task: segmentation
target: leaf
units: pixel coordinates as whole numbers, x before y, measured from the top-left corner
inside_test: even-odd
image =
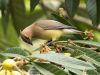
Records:
[[[4,50],[7,49],[8,47],[18,46],[19,45],[19,42],[18,42],[18,36],[17,36],[16,32],[13,27],[12,24],[10,24],[11,22],[8,22],[8,19],[6,17],[8,17],[7,15],[2,16],[3,19],[0,19],[0,49]],[[1,20],[3,21],[3,22],[1,23]],[[10,19],[9,21],[11,21]],[[6,12],[6,11],[5,11]],[[4,21],[3,20],[4,20]]]
[[[55,13],[50,14],[58,21],[67,25],[72,25],[69,19],[64,19],[66,18],[62,17]]]
[[[25,56],[17,54],[7,53],[0,53],[0,55],[2,55],[6,57],[16,57],[27,58]]]
[[[99,73],[95,70],[88,70],[87,73],[89,75],[100,75],[100,73]]]
[[[1,10],[2,19],[1,17],[2,24],[4,31],[5,34],[6,32],[6,30],[8,26],[9,17],[9,13],[8,8],[4,10]],[[6,13],[5,14],[5,12],[6,12]]]
[[[10,40],[7,40],[4,36],[4,38],[0,40],[0,49],[2,49],[2,51],[3,51],[8,48],[10,47],[14,47],[15,45],[12,43],[8,41]]]
[[[12,19],[14,23],[15,28],[18,33],[20,33],[20,30],[24,29],[25,27],[31,24],[35,21],[42,16],[43,16],[43,12],[40,7],[37,11],[36,9],[34,13],[31,13],[27,14],[25,7],[24,1],[26,0],[10,0],[10,5],[9,3],[10,8],[10,12],[11,12]]]
[[[83,75],[83,70],[80,70],[67,67],[67,69],[74,73],[78,75]],[[87,70],[86,73],[86,75],[99,75],[99,73],[95,70]],[[66,68],[65,69],[66,71]]]
[[[48,73],[51,73],[51,74],[49,74],[49,75],[68,75],[68,73],[67,72],[63,71],[63,69],[61,69],[54,65],[49,63],[35,63],[35,67],[39,70],[39,69],[41,69],[41,71],[40,72],[43,73],[44,75],[48,75]],[[42,67],[45,71],[42,71]],[[41,68],[37,68],[37,65],[38,67],[41,67]],[[47,71],[47,72],[46,71]]]
[[[69,46],[67,45],[65,46],[73,49],[75,49],[73,50],[77,49],[84,52],[86,56],[88,56],[87,62],[89,59],[92,60],[91,62],[99,66],[100,66],[100,54],[92,50],[82,47],[74,46]],[[83,55],[83,57],[84,57],[84,56]],[[97,63],[94,63],[95,62]]]
[[[8,48],[8,49],[4,51],[4,53],[8,53],[17,54],[25,56],[29,55],[29,53],[19,47],[14,47],[12,48]]]
[[[0,20],[0,40],[4,38],[5,35],[4,34],[3,25],[2,27],[1,18]]]
[[[4,51],[5,47],[6,49],[7,47],[1,43],[0,44],[0,51]],[[1,41],[0,40],[0,42],[1,42]]]
[[[71,55],[72,57],[76,57],[77,58],[85,54],[84,52],[77,49],[75,50],[74,51]]]
[[[99,4],[100,6],[100,0],[86,0],[86,4],[87,10],[89,14],[92,21],[93,25],[98,26],[100,19],[100,9]]]
[[[96,65],[95,66],[96,68],[99,73],[100,73],[100,67]]]
[[[54,75],[54,74],[50,72],[39,66],[34,64],[36,69],[44,75]]]
[[[34,65],[30,65],[30,68],[29,66],[28,72],[32,75],[40,75],[41,73],[36,69]]]
[[[33,11],[36,6],[39,2],[41,0],[30,0],[30,5],[31,9],[29,10]]]
[[[9,39],[9,42],[16,46],[19,46],[18,36],[15,29],[14,28],[12,24],[9,24],[7,29],[6,32],[6,37],[8,41]]]
[[[6,59],[6,57],[0,54],[0,61],[2,61]],[[1,67],[1,62],[0,65]]]
[[[82,75],[83,73],[81,70],[72,68],[66,67],[65,70],[66,72],[66,68],[67,69],[72,72],[78,75]]]
[[[2,10],[6,9],[8,4],[9,0],[0,0],[0,9],[4,9]]]
[[[95,69],[92,65],[86,62],[79,60],[75,58],[64,56],[63,54],[57,53],[46,53],[44,54],[35,54],[32,56],[38,58],[42,59],[47,60],[51,62],[58,63],[56,64],[62,65],[66,67],[69,67],[82,70],[83,70],[85,66],[87,70],[91,69]]]
[[[24,0],[10,0],[9,4],[10,10],[9,8],[12,18],[12,19],[14,23],[15,29],[16,27],[17,32],[20,32],[21,29],[19,28],[25,28],[23,26],[28,24],[26,18],[27,18],[25,9]]]
[[[5,38],[1,40],[0,43],[5,46],[5,50],[6,48],[7,47],[12,47],[16,46],[7,39]]]
[[[74,16],[78,8],[79,4],[79,1],[81,0],[65,0],[65,7],[68,14],[71,18]]]
[[[100,43],[98,42],[91,41],[81,40],[76,40],[73,42],[77,43],[89,45],[93,46],[100,47]]]
[[[99,66],[100,68],[100,62],[98,62],[89,57],[85,55],[81,56],[81,58],[85,59],[87,61]]]

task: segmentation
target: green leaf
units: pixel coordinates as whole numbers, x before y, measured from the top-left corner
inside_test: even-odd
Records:
[[[2,10],[6,9],[9,2],[9,0],[0,0],[0,9],[4,9]]]
[[[19,46],[18,36],[12,24],[9,24],[9,25],[6,31],[6,37],[8,41],[9,39],[9,42],[16,46]]]
[[[0,39],[1,41],[4,37],[4,32],[3,27],[1,22],[1,18],[0,20]]]
[[[72,52],[71,56],[77,58],[78,58],[85,54],[84,52],[77,49],[75,50],[73,51],[75,52]]]
[[[65,0],[65,7],[67,12],[70,17],[73,17],[75,14],[78,8],[79,4],[79,1],[81,0]]]
[[[72,25],[69,19],[67,19],[58,15],[59,14],[54,13],[50,14],[58,21],[67,25]]]
[[[92,50],[82,47],[74,46],[69,46],[67,45],[65,46],[71,48],[75,50],[77,49],[84,52],[87,57],[88,55],[88,59],[86,56],[87,59],[88,60],[86,61],[91,60],[91,62],[99,66],[100,66],[100,54]],[[84,57],[84,56],[83,55],[83,57]]]
[[[35,67],[39,70],[41,69],[41,71],[40,72],[43,73],[44,75],[68,75],[68,73],[64,71],[63,71],[63,69],[58,68],[57,66],[54,65],[49,63],[35,63]],[[43,71],[43,69],[46,71]],[[48,74],[48,73],[51,73],[51,74]],[[40,69],[39,67],[41,67]],[[38,66],[38,69],[37,66]],[[42,68],[44,68],[42,69]]]
[[[35,64],[34,63],[35,68],[41,73],[44,75],[54,75],[54,74],[43,68],[42,67]]]
[[[41,0],[30,0],[30,8],[31,6],[30,10],[33,11],[36,6],[39,2]]]
[[[19,47],[14,47],[12,48],[8,48],[8,49],[4,51],[4,53],[8,53],[17,54],[25,56],[29,55],[29,53]]]
[[[28,24],[26,18],[27,18],[26,13],[24,2],[24,0],[10,0],[9,7],[11,8],[9,9],[12,17],[12,19],[14,23],[15,29],[16,27],[17,32],[20,32],[21,28],[25,28],[23,26]]]
[[[0,54],[0,61],[2,61],[6,59],[6,56],[4,56]],[[0,66],[1,66],[1,65],[0,64]]]
[[[81,56],[81,58],[85,59],[87,61],[99,66],[100,68],[100,62],[98,62],[91,58],[85,55]]]
[[[5,38],[1,40],[0,43],[2,43],[2,45],[5,45],[7,47],[14,47],[16,45],[12,43],[7,39]]]
[[[66,68],[67,69],[72,72],[78,75],[82,75],[83,74],[82,70],[72,68],[66,67],[65,70],[66,72]]]
[[[66,67],[69,67],[82,70],[83,70],[85,66],[87,70],[91,69],[95,69],[91,64],[77,59],[75,58],[64,56],[63,54],[57,53],[46,53],[44,54],[36,54],[32,56],[38,58],[39,58],[50,61],[51,62],[52,62],[62,65]]]
[[[92,21],[93,25],[98,26],[100,19],[100,9],[99,4],[100,6],[100,0],[86,0],[86,4],[87,10],[89,14]]]
[[[4,31],[5,34],[6,32],[6,30],[8,26],[9,17],[9,13],[7,8],[6,10],[1,10],[2,19],[1,17],[2,24]],[[5,12],[6,12],[6,13],[5,14]]]
[[[81,40],[76,40],[73,42],[77,43],[84,44],[92,46],[100,47],[100,43],[98,42],[91,41]]]
[[[99,73],[100,73],[100,67],[96,65],[95,66],[96,68]]]
[[[34,65],[30,65],[29,70],[28,68],[28,72],[32,75],[41,75],[41,73],[36,69]]]
[[[100,73],[99,73],[95,70],[88,70],[87,73],[89,75],[100,75]]]
[[[67,67],[67,69],[74,73],[78,75],[83,75],[83,70],[80,70]],[[98,74],[100,73],[95,70],[87,70],[86,73],[86,75],[100,75]],[[66,71],[66,68],[65,69]]]
[[[10,12],[11,12],[12,19],[14,23],[15,28],[18,33],[20,33],[20,30],[24,29],[25,27],[31,24],[35,21],[42,16],[43,16],[43,12],[40,7],[37,11],[36,9],[34,13],[29,13],[27,14],[25,7],[24,1],[26,0],[10,0],[10,5],[9,3],[10,8]]]
[[[1,43],[0,44],[0,51],[4,51],[6,47],[7,49],[7,46],[6,46]],[[0,42],[1,42],[1,41],[0,40]]]
[[[0,53],[0,55],[2,55],[6,57],[16,57],[27,58],[25,56],[17,54],[7,53]]]

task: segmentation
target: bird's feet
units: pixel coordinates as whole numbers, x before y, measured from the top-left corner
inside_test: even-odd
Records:
[[[51,51],[51,50],[50,46],[56,49],[55,53],[56,52],[57,53],[61,53],[63,51],[64,47],[64,46],[60,44],[56,41],[50,41],[52,40],[49,41],[43,45],[41,46],[43,47],[40,51],[40,53],[46,53],[50,51]]]
[[[55,41],[50,40],[46,42],[46,45],[49,46],[53,46],[53,44]]]

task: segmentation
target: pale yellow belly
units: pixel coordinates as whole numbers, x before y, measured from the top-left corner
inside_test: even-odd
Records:
[[[63,35],[63,32],[60,30],[46,30],[41,34],[41,38],[47,40],[54,40],[52,41],[56,40]]]

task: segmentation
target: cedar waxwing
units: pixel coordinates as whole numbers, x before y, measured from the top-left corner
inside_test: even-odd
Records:
[[[66,25],[57,21],[53,20],[42,20],[38,21],[25,28],[22,32],[21,30],[21,37],[23,41],[27,43],[32,45],[32,40],[33,38],[40,39],[49,40],[47,41],[52,40],[53,41],[58,39],[60,37],[67,34],[79,34],[83,33],[83,32],[76,30],[75,27],[69,26]]]

